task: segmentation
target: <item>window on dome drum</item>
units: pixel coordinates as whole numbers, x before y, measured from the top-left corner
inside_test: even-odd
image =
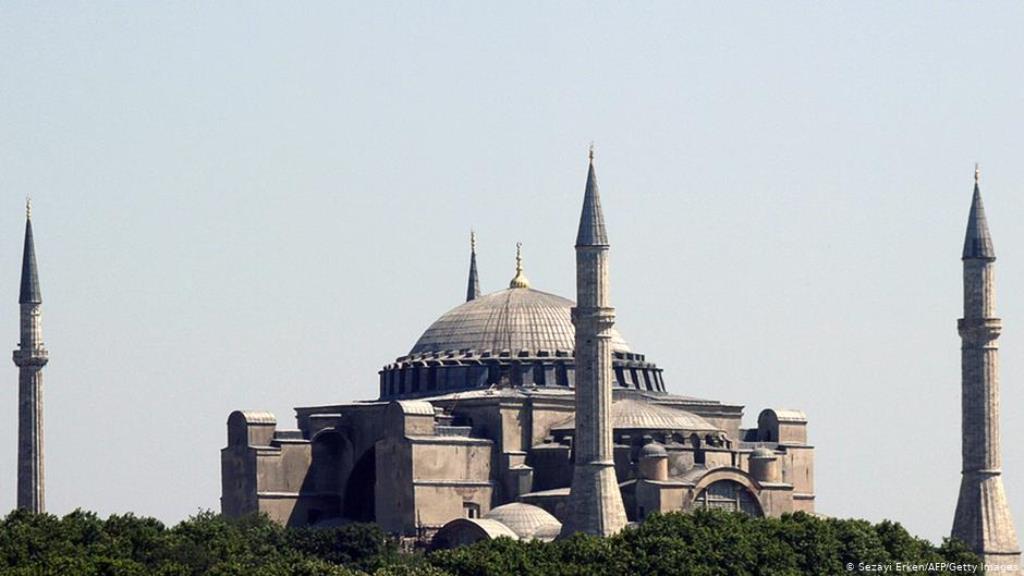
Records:
[[[480,518],[480,508],[479,504],[471,502],[464,502],[463,504],[464,514],[466,518]]]
[[[543,365],[538,363],[533,366],[533,380],[536,385],[542,386],[546,384],[545,377],[544,369]]]
[[[734,512],[741,512],[750,516],[759,517],[763,516],[759,502],[754,495],[744,486],[732,480],[721,480],[711,484],[700,493],[695,500],[695,506],[706,509],[719,509]]]

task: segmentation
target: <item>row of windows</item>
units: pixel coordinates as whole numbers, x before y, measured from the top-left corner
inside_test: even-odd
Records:
[[[380,397],[389,397],[443,390],[482,388],[495,384],[552,386],[568,387],[574,385],[574,370],[563,363],[551,364],[538,363],[525,366],[516,364],[476,366],[451,366],[408,367],[383,370],[380,375]],[[616,366],[614,372],[617,386],[652,391],[665,391],[660,370],[630,367]]]

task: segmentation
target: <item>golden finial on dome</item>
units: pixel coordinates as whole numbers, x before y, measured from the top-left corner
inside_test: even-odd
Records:
[[[516,246],[517,250],[516,255],[516,274],[510,283],[510,288],[530,288],[530,283],[523,271],[522,254],[521,249],[522,243],[517,241]]]

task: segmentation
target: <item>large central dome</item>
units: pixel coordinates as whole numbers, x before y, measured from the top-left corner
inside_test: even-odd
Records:
[[[514,354],[524,350],[532,352],[560,350],[570,352],[575,349],[575,330],[571,318],[571,309],[576,303],[565,298],[526,287],[516,287],[477,297],[445,313],[426,330],[410,351],[410,355],[439,352],[472,350],[476,352],[491,351],[495,353],[506,350]],[[629,346],[619,333],[612,329],[612,348],[614,352],[630,352]]]
[[[532,388],[569,389],[575,386],[575,327],[572,322],[573,301],[531,288],[523,270],[521,254],[517,245],[516,274],[506,290],[484,295],[480,294],[475,263],[475,249],[472,254],[466,302],[446,312],[425,331],[407,355],[398,358],[379,372],[381,399],[417,398],[475,389],[528,387]],[[619,333],[611,329],[612,374],[618,387],[663,393],[665,389],[661,369],[633,351]]]

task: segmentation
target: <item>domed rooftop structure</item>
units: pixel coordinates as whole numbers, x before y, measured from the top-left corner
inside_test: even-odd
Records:
[[[483,540],[491,540],[502,537],[514,540],[519,540],[520,536],[500,521],[485,518],[456,518],[443,526],[433,537],[431,545],[432,549],[450,549],[470,545]]]
[[[553,540],[560,533],[562,525],[552,514],[537,506],[519,502],[513,502],[494,508],[484,516],[485,519],[496,520],[506,526],[518,535],[520,539],[528,540],[532,539]]]
[[[478,352],[507,350],[517,353],[523,349],[531,352],[548,351],[572,351],[575,346],[575,330],[571,318],[571,308],[576,304],[568,299],[527,287],[507,289],[478,297],[454,308],[443,315],[425,331],[410,351],[410,355],[438,352],[474,350]],[[612,329],[612,347],[614,352],[630,352],[630,347],[618,332]]]
[[[507,289],[484,295],[479,294],[474,237],[466,302],[448,311],[427,328],[408,353],[380,370],[380,399],[423,397],[463,390],[531,386],[572,388],[575,384],[575,328],[570,314],[575,303],[571,300],[532,288],[523,270],[521,252],[517,250],[516,274]],[[634,351],[613,327],[611,334],[614,379],[618,387],[661,393],[665,391],[661,370]]]
[[[642,447],[641,452],[641,458],[667,458],[667,451],[663,445],[657,442],[649,442]]]
[[[611,410],[611,423],[614,430],[642,430],[710,432],[719,429],[700,416],[686,411],[632,399],[623,399],[613,402]],[[574,431],[576,425],[574,416],[552,427],[552,431]]]

